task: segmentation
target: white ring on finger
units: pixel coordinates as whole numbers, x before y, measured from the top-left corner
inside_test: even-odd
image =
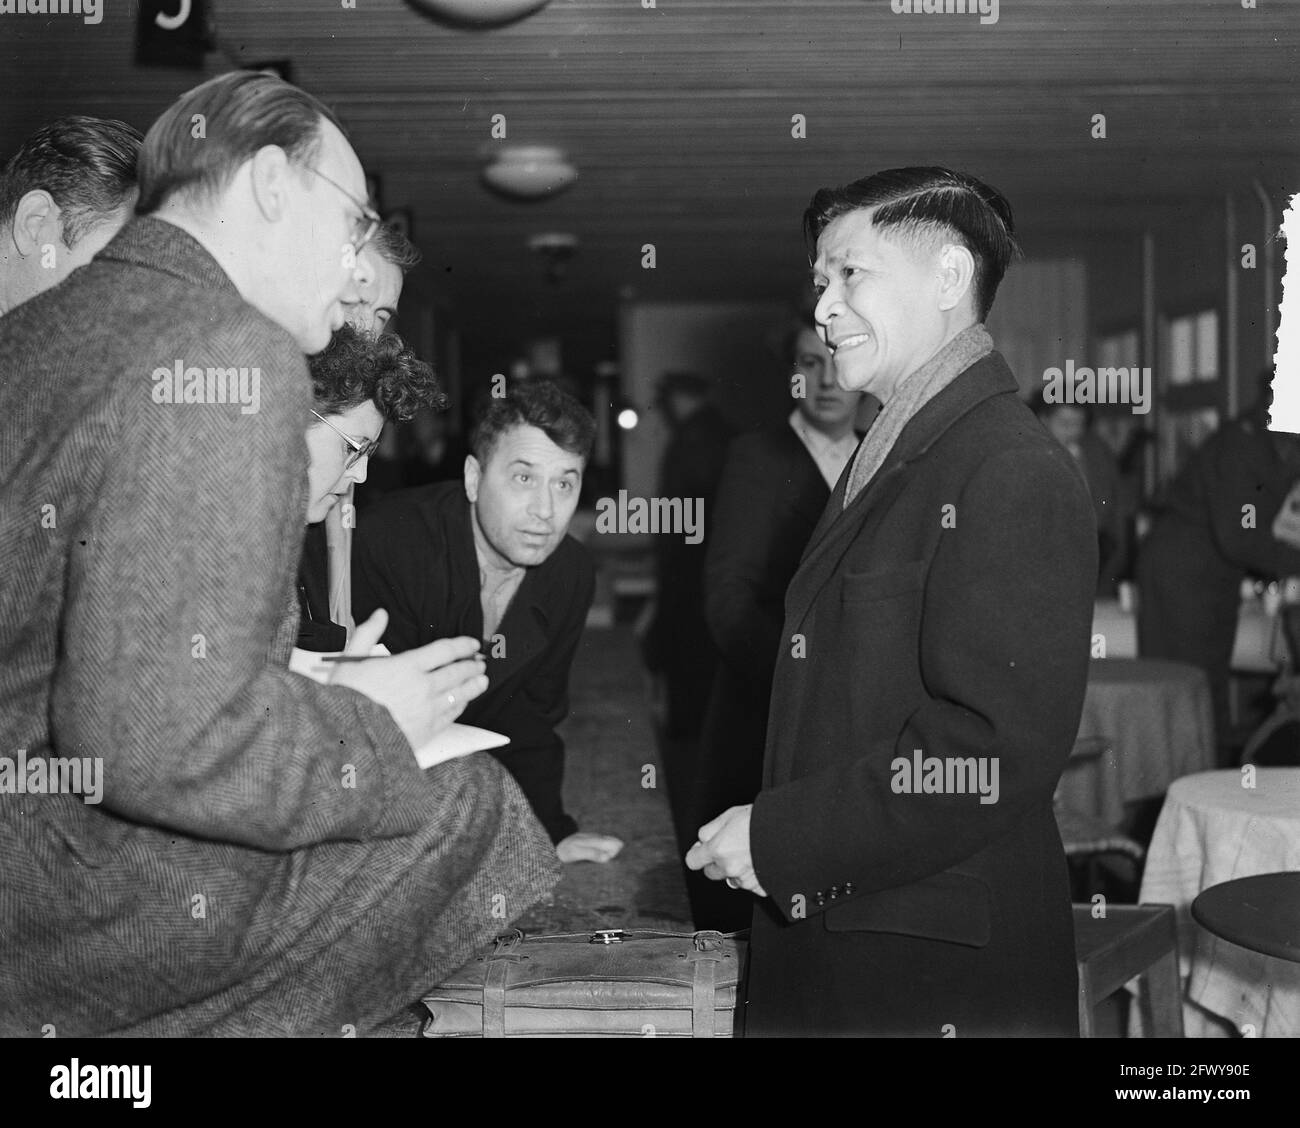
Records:
[[[454,708],[456,703],[456,699],[454,693],[448,693],[447,696],[449,706]]]

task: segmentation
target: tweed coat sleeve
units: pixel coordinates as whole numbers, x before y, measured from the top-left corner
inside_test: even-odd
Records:
[[[246,366],[260,374],[258,410],[245,413],[237,403],[154,403],[150,373],[172,359],[141,354],[139,373],[125,372],[111,387],[104,481],[86,485],[97,493],[68,564],[66,615],[52,699],[52,722],[59,748],[103,756],[104,808],[125,818],[195,836],[281,851],[320,841],[394,835],[415,829],[416,809],[390,799],[420,779],[409,745],[386,710],[351,690],[321,686],[287,671],[288,641],[277,629],[292,588],[303,533],[310,387],[303,357],[286,334],[244,306],[240,312],[193,314],[194,333],[159,346],[191,366]]]
[[[848,750],[840,764],[760,792],[751,815],[751,851],[759,881],[788,920],[800,894],[813,915],[812,892],[849,879],[861,893],[902,886],[948,870],[984,850],[1023,818],[1028,807],[1049,805],[1073,738],[1086,678],[1087,628],[1097,564],[1091,502],[1064,452],[1026,457],[1014,450],[991,455],[976,468],[956,501],[956,528],[943,532],[924,578],[919,634],[907,654],[908,639],[873,639],[865,661],[916,662],[927,695],[890,742]],[[998,765],[1000,793],[987,805],[971,794],[898,794],[893,788],[895,760],[910,760],[918,748],[928,757],[977,757]],[[852,732],[842,732],[832,738],[852,742]]]

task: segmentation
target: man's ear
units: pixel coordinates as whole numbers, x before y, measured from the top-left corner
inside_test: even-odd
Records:
[[[975,266],[972,254],[966,247],[956,244],[946,244],[939,253],[939,284],[938,299],[939,309],[946,312],[956,308],[971,291],[973,285]]]
[[[481,468],[477,459],[472,453],[466,456],[464,467],[464,486],[467,499],[472,504],[476,504],[481,474]]]
[[[42,189],[28,191],[18,202],[13,221],[13,241],[20,255],[24,257],[35,254],[39,255],[44,244],[49,243],[55,238],[62,244],[61,210],[49,193]]]
[[[290,163],[284,150],[276,145],[266,145],[253,154],[248,163],[248,175],[253,198],[264,219],[273,223],[282,219],[287,212],[291,185],[290,178],[298,172]]]

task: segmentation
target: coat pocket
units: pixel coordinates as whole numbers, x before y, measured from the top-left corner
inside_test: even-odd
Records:
[[[906,886],[859,895],[822,913],[824,926],[830,932],[868,931],[892,933],[961,944],[978,948],[989,944],[991,932],[991,896],[987,885],[980,878],[948,872],[936,875]]]
[[[841,588],[841,600],[845,603],[867,603],[882,600],[917,590],[923,585],[927,565],[925,561],[914,561],[905,564],[859,572],[847,571],[843,574]]]

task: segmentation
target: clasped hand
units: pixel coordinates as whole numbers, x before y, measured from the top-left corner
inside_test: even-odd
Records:
[[[759,883],[752,862],[749,830],[752,805],[731,807],[698,830],[699,840],[692,846],[685,859],[688,868],[703,871],[704,875],[713,880],[724,880],[733,888],[744,889],[758,896],[768,896]]]

